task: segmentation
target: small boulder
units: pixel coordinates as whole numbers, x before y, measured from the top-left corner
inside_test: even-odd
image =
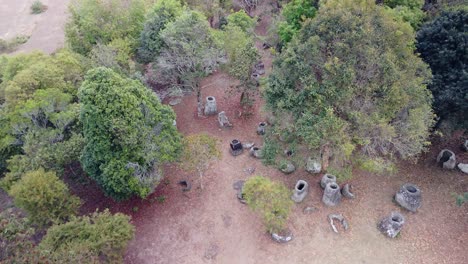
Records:
[[[222,112],[218,113],[218,121],[219,125],[221,128],[226,127],[232,127],[232,125],[229,121],[227,116],[226,115],[224,111],[220,111]]]
[[[307,182],[303,180],[300,180],[296,183],[293,195],[292,194],[291,198],[294,202],[298,203],[302,202],[307,195],[308,193],[308,189],[309,187]]]
[[[293,239],[293,235],[291,231],[289,230],[284,230],[284,231],[276,233],[274,231],[271,235],[272,239],[277,242],[280,243],[285,243],[290,241]]]
[[[336,176],[329,174],[325,174],[322,178],[320,184],[321,188],[324,189],[325,189],[326,185],[331,182],[335,182],[336,184]]]
[[[392,212],[391,215],[381,220],[377,226],[380,231],[387,236],[391,238],[395,238],[398,235],[402,228],[405,222],[405,219],[403,215],[397,212]]]
[[[399,205],[408,210],[414,212],[421,207],[421,199],[422,201],[421,193],[420,189],[416,185],[408,183],[402,186],[395,196],[395,200]]]
[[[444,169],[454,169],[456,165],[456,158],[455,153],[447,149],[443,149],[438,155],[437,159],[437,163],[441,165]]]
[[[296,168],[292,162],[287,162],[283,164],[281,164],[280,169],[283,173],[288,174],[289,174],[295,171],[296,169]]]
[[[313,159],[309,157],[306,164],[306,170],[307,172],[315,174],[320,173],[321,169],[321,164],[318,160],[314,159]]]
[[[335,182],[330,182],[326,185],[322,199],[322,201],[325,205],[330,206],[335,206],[339,204],[341,200],[342,195],[341,194],[340,189],[337,183]]]
[[[468,164],[463,163],[459,163],[457,166],[461,171],[467,174],[468,174]]]

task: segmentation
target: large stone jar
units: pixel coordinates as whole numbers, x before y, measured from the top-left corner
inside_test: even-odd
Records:
[[[444,169],[454,169],[456,165],[456,158],[455,153],[447,149],[443,149],[438,155],[437,159],[437,163],[441,165]]]
[[[421,207],[421,191],[416,185],[408,183],[402,186],[395,196],[395,200],[399,205],[408,210],[414,212],[416,212],[417,209]]]
[[[213,115],[217,114],[217,108],[216,101],[215,97],[211,96],[207,96],[209,97],[206,97],[206,100],[204,112],[205,115]]]
[[[324,189],[325,189],[326,185],[331,182],[335,182],[336,184],[336,176],[329,174],[325,174],[322,178],[320,184],[321,188]]]
[[[405,222],[405,219],[403,215],[397,212],[392,212],[391,215],[381,220],[378,225],[378,228],[382,233],[391,238],[394,238],[398,235],[402,228]]]
[[[295,186],[294,192],[291,198],[294,202],[299,203],[303,201],[306,196],[307,196],[309,187],[307,182],[303,180],[298,180]]]
[[[335,206],[339,204],[341,200],[342,195],[340,191],[340,189],[337,183],[335,182],[330,182],[326,185],[322,199],[322,201],[325,205],[330,206]]]

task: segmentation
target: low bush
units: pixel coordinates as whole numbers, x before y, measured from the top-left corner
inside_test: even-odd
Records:
[[[47,10],[47,6],[42,3],[41,1],[37,0],[31,5],[31,13],[34,14],[39,14],[45,12]]]

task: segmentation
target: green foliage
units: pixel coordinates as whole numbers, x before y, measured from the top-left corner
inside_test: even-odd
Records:
[[[132,51],[136,49],[137,40],[143,27],[145,16],[145,6],[143,0],[122,1],[120,0],[74,0],[70,7],[70,12],[71,16],[65,27],[66,39],[72,50],[80,54],[87,55],[96,44],[100,43],[106,45],[117,39],[127,39],[130,45]]]
[[[203,183],[202,178],[204,173],[208,168],[211,162],[218,160],[221,156],[221,152],[218,150],[217,145],[218,141],[214,138],[204,133],[199,134],[191,135],[184,138],[184,148],[183,153],[181,158],[182,162],[181,164],[184,169],[191,172],[198,172],[200,179],[200,185],[203,190]]]
[[[40,225],[46,225],[50,223],[59,223],[64,221],[76,213],[80,205],[80,201],[77,197],[70,195],[68,188],[56,175],[55,172],[47,172],[42,169],[25,173],[23,177],[11,187],[8,193],[14,198],[15,205],[27,211],[31,220]]]
[[[166,25],[170,22],[173,22],[182,12],[183,8],[179,0],[161,0],[156,3],[152,10],[148,15],[144,24],[144,27],[140,35],[139,43],[137,53],[137,59],[142,63],[149,63],[155,61],[159,55],[164,43],[160,36],[160,32],[165,29]]]
[[[246,200],[249,207],[255,211],[260,213],[266,228],[269,233],[280,232],[284,229],[293,203],[290,197],[291,193],[285,185],[274,182],[262,176],[255,176],[248,179],[245,183],[243,189],[243,195]]]
[[[434,98],[434,107],[438,115],[443,119],[452,119],[454,124],[465,122],[465,127],[468,126],[468,92],[468,44],[467,40],[468,24],[468,10],[460,10],[451,12],[443,12],[439,17],[432,21],[423,25],[417,35],[417,49],[424,61],[430,65],[433,75],[433,79],[429,87],[433,94]]]
[[[54,259],[54,263],[103,263],[97,260],[100,260],[106,263],[123,263],[122,256],[128,243],[133,237],[135,229],[129,222],[130,217],[120,213],[112,215],[107,209],[100,213],[96,212],[89,216],[75,217],[68,222],[63,224],[53,226],[48,230],[46,235],[41,242],[39,247],[43,253]]]
[[[414,157],[428,146],[427,138],[434,118],[431,108],[431,96],[425,85],[431,75],[426,65],[414,53],[414,34],[410,25],[395,18],[384,8],[369,1],[356,2],[352,0],[331,0],[322,4],[316,17],[304,24],[302,29],[274,63],[273,71],[268,80],[268,86],[265,90],[267,105],[278,117],[285,113],[292,115],[290,123],[295,129],[290,133],[312,150],[330,149],[335,157],[345,160],[349,159],[354,149],[369,157],[400,157],[405,159]],[[287,129],[279,126],[278,131]]]
[[[392,9],[393,9],[394,15],[400,17],[405,21],[411,24],[414,29],[418,29],[422,23],[425,16],[424,12],[420,9],[424,6],[424,0],[384,0],[384,4]]]
[[[468,192],[466,192],[462,194],[455,194],[455,197],[457,206],[461,206],[465,203],[468,202]]]
[[[277,142],[271,138],[270,137],[266,137],[264,141],[264,143],[261,150],[262,154],[262,160],[263,164],[268,165],[272,165],[276,163],[276,158],[279,153],[280,149],[280,148]]]
[[[10,40],[5,40],[0,38],[0,54],[5,53],[13,52],[18,46],[27,42],[29,38],[29,36],[16,36],[16,37]]]
[[[81,121],[83,125],[83,132],[86,144],[81,157],[81,162],[84,169],[104,190],[109,195],[118,200],[126,199],[135,194],[141,197],[146,197],[159,183],[162,176],[160,166],[166,162],[174,161],[178,155],[181,146],[180,137],[173,123],[175,115],[170,107],[162,105],[157,96],[138,81],[122,77],[110,69],[98,68],[89,71],[80,89],[79,97],[81,104]]]
[[[423,6],[424,2],[424,0],[383,0],[384,4],[392,8],[394,8],[398,6],[403,6],[414,9],[416,8],[419,9]]]
[[[308,0],[293,0],[286,4],[281,12],[284,21],[280,22],[278,26],[278,32],[281,42],[284,44],[288,43],[301,28],[304,21],[311,18],[315,17],[317,10],[314,6],[314,1]]]
[[[253,30],[256,24],[255,20],[248,15],[242,8],[240,11],[231,14],[227,17],[227,21],[229,26],[236,26],[246,33],[253,33]]]
[[[37,0],[35,1],[34,1],[30,8],[32,14],[38,14],[42,13],[47,10],[47,6],[42,3],[41,1]]]
[[[373,158],[362,157],[357,159],[357,163],[359,167],[363,170],[368,171],[372,173],[379,174],[393,174],[397,172],[397,170],[396,165],[389,161],[379,157]]]
[[[327,173],[329,173],[335,176],[336,176],[337,180],[339,183],[344,182],[348,180],[352,179],[353,175],[352,166],[350,165],[346,165],[344,166],[331,166],[327,168]]]

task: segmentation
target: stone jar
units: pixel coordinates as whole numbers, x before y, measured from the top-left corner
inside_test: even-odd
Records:
[[[421,199],[422,201],[421,192],[420,190],[416,185],[408,183],[402,186],[395,196],[395,200],[399,205],[408,210],[414,212],[416,212],[417,209],[421,207]]]
[[[255,146],[253,146],[250,150],[250,155],[256,158],[260,158],[259,159],[263,157],[263,155],[260,148]]]
[[[241,140],[233,139],[230,143],[230,151],[233,156],[235,156],[239,155],[243,153],[243,149],[242,144],[240,141]]]
[[[264,135],[266,132],[266,128],[267,124],[264,122],[260,122],[258,125],[257,130],[257,134],[260,135]]]
[[[340,189],[337,183],[335,182],[330,182],[326,185],[322,199],[322,201],[325,205],[330,206],[335,206],[339,204],[341,200],[342,195],[340,191]]]
[[[299,203],[303,201],[306,196],[307,196],[309,187],[307,182],[303,180],[298,180],[295,186],[293,196],[292,194],[291,198],[294,202]]]
[[[315,174],[320,173],[321,169],[321,164],[318,160],[314,159],[313,159],[309,157],[306,163],[306,170],[307,172]],[[323,186],[322,188],[324,188]]]
[[[324,189],[325,189],[326,185],[331,182],[337,183],[336,182],[336,176],[329,174],[325,174],[322,178],[320,184],[321,188]]]
[[[211,96],[207,96],[209,97],[206,97],[206,101],[205,105],[204,114],[208,116],[217,114],[217,106],[215,97]]]
[[[437,163],[441,165],[444,169],[454,169],[456,165],[456,158],[455,153],[447,149],[443,149],[438,155],[437,159]]]
[[[391,238],[395,238],[398,235],[402,228],[405,222],[405,219],[403,215],[397,212],[392,212],[391,215],[381,220],[377,226],[380,231],[387,236]]]
[[[295,171],[296,168],[293,163],[288,161],[288,162],[285,163],[280,166],[280,169],[283,173],[288,174],[289,174]]]

